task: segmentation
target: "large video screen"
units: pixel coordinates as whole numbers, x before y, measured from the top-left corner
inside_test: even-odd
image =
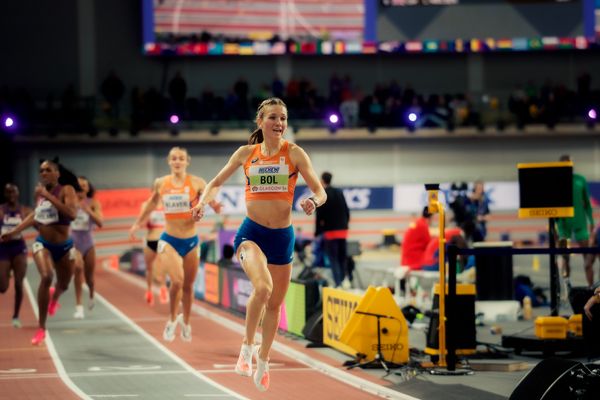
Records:
[[[586,0],[285,0],[142,0],[144,25],[144,52],[149,55],[258,55],[281,54],[357,54],[423,52],[465,52],[525,50],[585,49],[595,46],[594,17],[596,7]]]
[[[439,0],[435,1],[397,0],[382,0],[382,4],[391,4],[379,8],[377,24],[378,40],[384,41],[399,40],[426,40],[479,39],[531,38],[546,37],[575,37],[584,35],[584,23],[582,3],[578,0],[556,2],[556,0],[526,0],[507,0],[503,1],[493,0]],[[434,5],[446,2],[446,6]]]

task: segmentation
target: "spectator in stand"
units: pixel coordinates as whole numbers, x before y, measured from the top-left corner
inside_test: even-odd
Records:
[[[183,116],[185,109],[185,101],[187,94],[187,84],[180,71],[177,71],[175,75],[171,80],[169,84],[169,93],[172,103],[172,111],[179,115],[180,117]]]
[[[233,89],[238,100],[237,105],[237,112],[236,114],[238,118],[243,120],[249,117],[248,103],[249,85],[247,81],[244,77],[240,77],[235,83]]]
[[[342,101],[340,105],[340,112],[344,126],[351,128],[358,126],[359,110],[359,103],[356,97],[352,91],[349,87],[345,87],[342,93]]]
[[[107,103],[108,104],[109,114],[111,118],[115,119],[119,118],[119,103],[123,97],[125,93],[125,86],[114,70],[111,70],[101,85],[101,92]]]
[[[283,98],[284,96],[285,86],[284,84],[279,77],[276,76],[273,80],[271,86],[271,91],[273,96],[279,98]]]
[[[343,83],[336,73],[334,72],[330,78],[329,83],[329,101],[331,106],[337,106],[341,103],[342,99]]]

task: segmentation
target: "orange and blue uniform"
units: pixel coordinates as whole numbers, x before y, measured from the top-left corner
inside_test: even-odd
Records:
[[[264,156],[261,152],[261,144],[256,144],[243,166],[246,179],[245,197],[247,203],[251,201],[274,200],[283,200],[292,205],[296,183],[298,178],[298,171],[291,161],[289,153],[289,143],[285,140],[279,152],[272,156]],[[239,229],[234,240],[234,247],[236,251],[242,242],[248,240],[255,242],[264,253],[269,264],[284,265],[291,263],[293,259],[294,239],[295,241],[293,226],[273,229],[265,227],[246,217]]]
[[[246,178],[246,183],[245,192],[246,202],[254,200],[285,200],[291,205],[293,201],[298,172],[292,164],[289,154],[289,143],[285,140],[279,152],[272,156],[268,157],[261,154],[261,148],[260,144],[254,145],[254,149],[244,164],[244,171]]]
[[[182,186],[175,186],[171,176],[166,176],[159,190],[164,211],[166,221],[175,220],[183,220],[188,219],[192,221],[191,208],[197,201],[199,196],[198,192],[194,189],[191,176],[187,175]],[[164,248],[163,242],[170,244],[177,252],[181,257],[185,257],[189,252],[198,246],[199,240],[197,235],[187,238],[178,238],[163,232],[160,237],[158,245],[158,253]]]

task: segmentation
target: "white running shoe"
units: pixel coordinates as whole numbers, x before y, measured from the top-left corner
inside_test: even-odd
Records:
[[[180,336],[183,341],[187,342],[191,342],[192,340],[192,329],[191,324],[185,324],[183,316],[183,314],[179,314],[177,317],[177,321],[179,324],[181,328]]]
[[[84,319],[84,309],[83,305],[76,305],[76,310],[72,317],[75,319]]]
[[[95,306],[95,302],[94,298],[90,298],[88,302],[88,310],[93,310]]]
[[[173,341],[175,337],[175,333],[177,325],[177,319],[173,320],[175,321],[167,321],[163,333],[163,339],[166,341],[171,342]]]
[[[255,352],[257,351],[258,347],[253,345],[242,343],[240,352],[235,368],[235,372],[242,376],[252,376],[252,359]]]
[[[258,351],[256,351],[256,371],[253,378],[255,385],[259,391],[266,391],[269,387],[270,382],[269,365],[268,361],[261,360],[258,354]]]

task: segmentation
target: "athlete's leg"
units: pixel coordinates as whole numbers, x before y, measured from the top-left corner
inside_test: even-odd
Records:
[[[565,254],[559,257],[562,259],[562,273],[563,277],[568,278],[570,277],[570,256],[569,254]],[[558,248],[568,248],[568,239],[564,238],[562,238],[558,240]]]
[[[273,280],[267,266],[267,261],[265,256],[261,249],[253,241],[244,241],[239,246],[237,252],[238,258],[246,274],[253,286],[253,290],[246,306],[245,334],[244,343],[250,345],[254,343],[254,339],[262,313],[273,292]]]
[[[189,320],[194,297],[193,286],[197,274],[199,263],[198,247],[197,246],[189,252],[183,259],[183,279],[182,294],[183,316],[183,320],[186,325],[189,324]]]
[[[178,311],[179,303],[181,299],[181,290],[182,288],[184,275],[182,266],[183,262],[182,258],[171,245],[161,240],[159,243],[158,255],[161,265],[165,268],[171,280],[170,293],[170,321],[175,321]]]
[[[70,281],[72,277],[76,259],[76,251],[73,247],[72,249],[62,256],[63,257],[54,264],[56,273],[57,281],[55,286],[55,290],[54,295],[52,301],[58,301],[59,297],[63,292],[67,291]]]
[[[593,286],[594,282],[593,260],[593,255],[589,254],[582,254],[583,258],[584,266],[584,270],[588,286]],[[578,247],[589,247],[589,240],[583,239],[577,241]]]
[[[158,258],[156,252],[146,246],[145,246],[143,250],[146,268],[145,274],[147,290],[146,291],[146,301],[150,304],[154,303],[153,302],[152,284],[153,278],[153,269],[155,260]]]
[[[14,306],[13,319],[18,319],[19,317],[23,296],[23,281],[26,274],[27,266],[27,259],[25,254],[18,254],[12,261],[13,276],[15,292],[15,301]]]
[[[48,308],[48,306],[50,299],[49,291],[54,277],[54,268],[52,259],[48,250],[46,249],[36,250],[34,244],[34,253],[33,255],[36,266],[40,275],[40,281],[37,296],[39,319],[39,328],[46,330],[46,323]]]
[[[5,293],[7,290],[9,286],[10,276],[11,264],[11,260],[7,259],[5,260],[0,260],[0,293]]]
[[[292,270],[292,264],[284,265],[276,265],[268,264],[267,268],[272,278],[273,286],[272,294],[267,302],[262,325],[262,342],[259,354],[260,359],[264,360],[268,360],[270,350],[276,334],[279,324],[281,311],[281,307],[288,289]]]
[[[74,265],[74,285],[76,301],[77,306],[82,306],[82,293],[83,287],[82,289],[83,284],[84,276],[83,278],[84,261],[79,251],[77,251],[75,260]]]
[[[96,258],[96,254],[95,247],[91,247],[84,256],[84,270],[85,280],[89,290],[89,297],[91,301],[93,301],[95,292],[95,274]]]

